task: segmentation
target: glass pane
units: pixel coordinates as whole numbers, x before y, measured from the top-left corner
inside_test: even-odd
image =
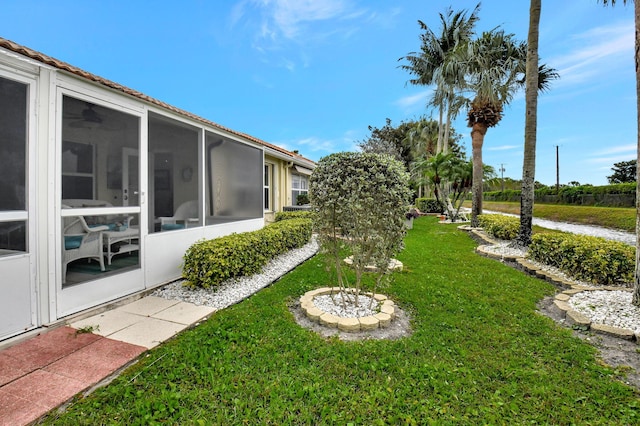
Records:
[[[27,136],[27,85],[2,78],[0,78],[0,211],[26,210],[26,158]]]
[[[0,256],[14,254],[17,252],[27,252],[27,230],[26,221],[13,221],[11,222],[0,222]]]
[[[199,190],[198,179],[199,173],[198,150],[200,138],[199,130],[174,120],[154,114],[149,114],[149,176],[151,199],[149,205],[149,232],[178,230],[201,225],[199,210]]]
[[[62,269],[63,281],[63,288],[76,284],[101,278],[106,276],[129,271],[140,268],[139,235],[139,215],[88,215],[82,216],[63,217],[63,265]]]
[[[217,135],[207,133],[207,192],[207,223],[211,224],[248,219],[259,218],[263,217],[263,170],[262,151],[248,145],[224,139]]]
[[[137,198],[128,197],[123,187],[123,181],[137,183],[139,178],[137,169],[123,168],[123,162],[127,160],[126,153],[135,152],[135,160],[139,146],[139,118],[116,110],[63,95],[62,140],[62,192],[63,204],[73,207],[101,207],[138,205]]]

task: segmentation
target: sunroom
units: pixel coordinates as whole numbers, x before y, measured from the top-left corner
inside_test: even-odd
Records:
[[[266,181],[265,149],[277,153],[282,159],[299,157],[245,134],[236,132],[6,40],[0,38],[0,292],[0,340],[58,321],[66,316],[155,287],[179,277],[182,257],[187,248],[197,240],[258,229],[263,225],[270,192],[286,192]],[[287,171],[274,170],[273,174],[285,176]]]

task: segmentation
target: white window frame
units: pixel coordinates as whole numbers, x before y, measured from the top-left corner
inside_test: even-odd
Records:
[[[274,165],[270,163],[264,162],[264,181],[263,183],[265,196],[264,203],[264,211],[268,212],[273,211],[273,191],[274,187],[273,183],[274,175]]]
[[[292,197],[292,202],[291,200],[292,205],[297,205],[297,196],[301,194],[308,194],[309,181],[308,177],[302,174],[292,173],[292,182],[291,180],[292,187],[291,191]]]

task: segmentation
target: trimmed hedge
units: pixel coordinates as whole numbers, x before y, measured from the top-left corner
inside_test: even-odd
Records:
[[[540,202],[549,203],[604,206],[619,207],[633,207],[635,204],[635,197],[636,185],[634,181],[633,183],[627,183],[596,186],[589,185],[571,186],[562,186],[558,194],[554,186],[545,186],[535,190],[535,199]],[[487,191],[483,193],[483,199],[487,201],[503,201],[516,202],[520,201],[521,190],[506,190],[504,191]]]
[[[581,235],[553,233],[546,234],[533,234],[528,253],[528,257],[539,262],[556,267],[577,279],[594,283],[606,285],[632,282],[635,264],[635,248],[620,242],[607,240],[603,238]]]
[[[275,222],[284,221],[282,220],[298,219],[303,218],[312,219],[312,211],[307,211],[302,210],[300,211],[289,211],[277,212],[275,216]]]
[[[488,234],[493,236],[496,238],[504,240],[511,240],[516,238],[518,234],[520,225],[520,221],[518,217],[495,214],[483,214],[478,216],[479,224]]]
[[[443,209],[441,205],[437,199],[431,198],[415,198],[415,205],[421,212],[426,213],[442,213]]]
[[[259,272],[273,258],[290,250],[304,246],[310,240],[312,233],[312,223],[310,219],[298,218],[273,223],[260,230],[238,234],[234,234],[219,238],[197,242],[190,247],[185,254],[182,276],[187,281],[186,285],[206,288],[215,287],[230,278],[251,275]]]

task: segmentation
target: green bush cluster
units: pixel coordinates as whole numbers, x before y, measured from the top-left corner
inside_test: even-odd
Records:
[[[421,212],[426,213],[442,213],[443,209],[440,203],[437,199],[433,198],[415,198],[415,205]]]
[[[519,232],[520,222],[518,217],[495,214],[485,214],[477,216],[481,227],[490,235],[503,240],[511,240],[516,238]]]
[[[185,254],[182,275],[189,286],[208,288],[217,286],[229,278],[251,275],[259,272],[271,259],[292,249],[302,247],[310,240],[312,232],[312,223],[310,219],[298,218],[274,223],[260,230],[238,234],[234,234],[219,238],[197,242],[190,247]]]
[[[622,282],[632,282],[635,264],[635,248],[620,242],[612,241],[597,237],[570,234],[554,233],[544,234],[533,234],[528,253],[528,257],[539,262],[556,267],[577,279],[594,283],[609,285]]]
[[[608,195],[617,196],[627,196],[625,199],[633,200],[635,198],[636,182],[631,183],[627,183],[595,186],[591,185],[563,186],[557,191],[555,186],[544,186],[535,190],[535,198],[539,200],[543,199],[550,203],[553,198],[557,203],[572,204],[584,204],[607,205],[617,206],[616,202],[610,200],[615,197],[607,197]],[[488,201],[520,201],[521,190],[506,190],[504,191],[486,191],[483,195],[484,199]],[[594,199],[590,202],[586,202],[587,199]]]
[[[275,222],[287,220],[304,218],[308,219],[312,219],[312,211],[285,211],[283,212],[277,212],[275,216]]]

